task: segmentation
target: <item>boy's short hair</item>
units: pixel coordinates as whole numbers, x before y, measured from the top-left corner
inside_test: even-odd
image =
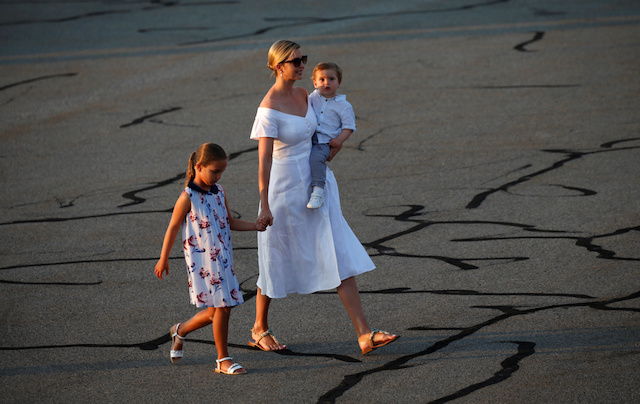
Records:
[[[339,82],[343,81],[342,80],[342,70],[336,63],[330,62],[322,62],[317,64],[313,70],[312,75],[312,79],[315,79],[316,75],[317,72],[321,71],[330,70],[334,70],[336,73]]]

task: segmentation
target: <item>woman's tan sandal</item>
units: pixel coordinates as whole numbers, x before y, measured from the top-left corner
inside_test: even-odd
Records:
[[[391,339],[384,341],[378,342],[377,345],[374,341],[374,337],[376,333],[388,335],[393,335],[388,332],[375,329],[373,329],[367,341],[369,345],[365,348],[361,348],[363,356],[364,355],[371,352],[375,349],[379,348],[388,344],[398,339],[400,336],[396,335]]]
[[[252,329],[251,328],[252,335],[254,334],[259,335],[259,338],[253,342],[251,341],[248,342],[248,345],[252,347],[257,348],[263,351],[271,351],[271,349],[266,349],[262,346],[260,345],[260,341],[264,338],[268,336],[270,336],[276,344],[282,346],[283,348],[281,349],[286,349],[286,345],[281,345],[273,334],[271,329],[269,329],[263,333],[259,334]]]
[[[221,370],[221,363],[228,360],[233,360],[233,357],[224,357],[216,360],[217,365],[215,371],[216,373],[220,373],[230,375],[242,375],[247,373],[242,366],[237,363],[233,363],[227,370]]]
[[[180,323],[170,328],[171,344],[171,349],[174,346],[176,338],[183,340],[186,339],[178,334],[178,330]],[[183,356],[183,350],[176,350],[170,349],[170,359],[172,364],[178,364]]]

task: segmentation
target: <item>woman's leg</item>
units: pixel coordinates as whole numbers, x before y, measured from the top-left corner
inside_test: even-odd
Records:
[[[190,319],[183,323],[180,323],[178,329],[174,331],[176,331],[179,336],[184,337],[191,332],[208,325],[213,321],[211,320],[212,314],[209,309],[211,308],[207,308],[202,310],[196,314]],[[171,349],[174,350],[182,350],[183,340],[179,338],[175,338],[174,344]]]
[[[369,339],[371,334],[371,330],[368,326],[362,305],[355,277],[351,277],[344,280],[337,289],[338,294],[351,319],[358,337],[358,341],[361,348],[367,347],[370,343]],[[374,343],[379,343],[395,339],[397,337],[392,334],[376,333],[374,336]]]
[[[277,343],[271,335],[261,338],[261,335],[269,330],[268,319],[268,312],[271,300],[268,296],[262,294],[262,290],[258,287],[256,299],[256,317],[254,325],[252,329],[252,337],[254,341],[260,341],[259,344],[264,350],[281,350],[286,348],[287,346]]]

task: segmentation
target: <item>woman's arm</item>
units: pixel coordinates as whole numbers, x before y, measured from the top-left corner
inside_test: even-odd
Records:
[[[261,206],[261,210],[258,217],[258,221],[268,226],[273,224],[273,217],[270,210],[268,198],[270,175],[272,163],[274,139],[267,137],[261,137],[259,140],[258,154],[259,152],[259,163],[258,182]]]
[[[169,273],[169,265],[168,261],[170,253],[178,232],[185,217],[191,209],[191,202],[187,193],[183,192],[178,199],[173,210],[172,216],[164,238],[162,250],[160,258],[155,266],[155,274],[158,278],[163,279],[163,272]]]

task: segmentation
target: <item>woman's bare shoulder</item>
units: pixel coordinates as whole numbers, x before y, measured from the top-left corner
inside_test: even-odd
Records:
[[[303,103],[306,107],[308,94],[306,90],[302,87],[293,87],[293,97],[289,96],[285,98],[278,95],[273,89],[268,92],[260,103],[260,108],[266,108],[288,113],[294,114],[298,113],[299,105],[300,107]]]
[[[305,99],[308,97],[308,93],[306,89],[303,87],[294,87],[297,92],[296,95],[301,96],[299,97],[304,97]]]
[[[272,90],[269,90],[262,100],[259,106],[263,108],[278,109],[277,107],[278,103],[275,101]]]

